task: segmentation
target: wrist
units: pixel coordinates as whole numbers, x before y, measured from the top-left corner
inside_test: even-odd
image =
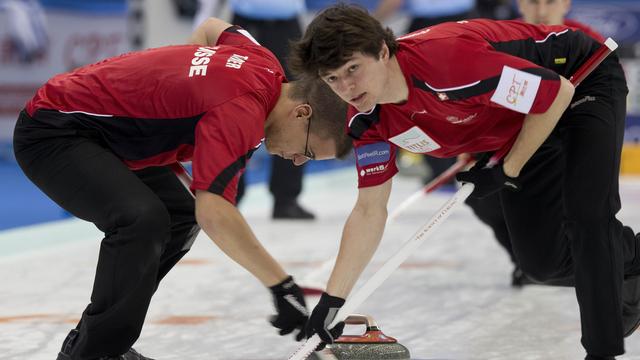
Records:
[[[292,276],[288,275],[287,275],[285,279],[274,285],[268,287],[272,293],[276,294],[281,293],[288,292],[294,285],[295,287],[295,283]]]
[[[516,178],[519,176],[520,168],[516,167],[514,167],[511,163],[507,162],[504,162],[502,166],[502,170],[505,176],[509,177],[510,178]]]
[[[340,307],[345,303],[345,299],[340,297],[334,296],[331,295],[326,292],[322,292],[324,293],[322,294],[319,302],[325,304],[329,305],[329,307]]]

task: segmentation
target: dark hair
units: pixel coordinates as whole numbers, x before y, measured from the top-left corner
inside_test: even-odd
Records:
[[[310,24],[301,40],[291,43],[290,48],[289,67],[296,75],[316,77],[322,72],[338,68],[347,62],[354,52],[360,52],[378,58],[383,42],[388,46],[391,56],[397,52],[398,44],[391,29],[385,28],[363,8],[353,5],[339,4],[326,9],[316,16]]]
[[[341,158],[345,157],[350,151],[352,147],[352,139],[347,135],[346,130],[347,104],[334,93],[323,81],[316,79],[305,79],[291,82],[292,87],[289,96],[292,99],[304,102],[310,105],[312,110],[310,131],[323,139],[333,139],[336,144],[336,157]]]

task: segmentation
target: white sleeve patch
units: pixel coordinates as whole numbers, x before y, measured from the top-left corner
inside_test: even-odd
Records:
[[[247,31],[243,29],[238,29],[239,34],[240,33],[249,39],[254,43],[257,45],[260,45],[258,41]]]
[[[532,74],[512,68],[508,66],[504,66],[498,85],[491,99],[491,101],[512,110],[522,113],[527,114],[530,110],[536,97],[541,80],[540,76]]]

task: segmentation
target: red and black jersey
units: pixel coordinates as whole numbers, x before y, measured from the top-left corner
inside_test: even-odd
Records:
[[[283,70],[273,54],[258,44],[245,30],[234,26],[222,33],[216,46],[185,45],[164,47],[129,53],[77,69],[50,79],[27,104],[26,111],[37,120],[58,127],[77,129],[80,134],[89,132],[96,135],[132,169],[165,165],[178,161],[193,161],[193,188],[217,193],[234,204],[238,177],[243,170],[248,159],[264,138],[264,122],[279,98],[282,82],[286,81]]]
[[[588,25],[572,19],[564,19],[564,25],[583,31],[584,33],[601,43],[604,43],[605,39],[602,35]]]
[[[367,113],[360,113],[351,106],[348,119],[348,130],[354,141],[360,187],[380,185],[396,174],[395,155],[397,146],[415,153],[423,153],[437,157],[451,157],[462,153],[495,152],[497,157],[502,157],[510,150],[521,128],[525,115],[531,113],[544,113],[554,101],[560,86],[559,74],[568,77],[600,45],[582,32],[563,26],[536,26],[517,21],[495,21],[481,19],[440,24],[408,34],[398,39],[399,47],[396,56],[409,88],[408,100],[401,104],[379,104]]]

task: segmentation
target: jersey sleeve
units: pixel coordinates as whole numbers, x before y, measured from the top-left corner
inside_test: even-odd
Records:
[[[260,46],[257,40],[247,31],[239,26],[233,25],[222,32],[218,38],[216,45],[255,45]]]
[[[396,146],[384,140],[374,138],[363,140],[354,140],[354,150],[356,158],[356,166],[358,174],[358,188],[362,188],[376,186],[384,183],[395,175],[398,171],[395,161],[396,153]]]
[[[379,122],[379,114],[380,106],[377,106],[369,112],[365,113],[360,113],[353,106],[349,106],[348,115],[347,131],[350,137],[354,138],[353,142],[358,176],[358,188],[370,187],[382,184],[391,178],[398,172],[397,167],[395,162],[396,146],[383,138],[378,132],[376,124]]]
[[[196,127],[195,145],[192,163],[194,180],[192,186],[193,190],[204,190],[222,196],[232,204],[236,203],[237,186],[239,178],[252,154],[260,145],[264,132],[263,128],[267,113],[263,100],[255,94],[248,94],[236,98],[216,107],[205,114]]]
[[[442,43],[439,48],[446,49],[440,54],[436,55],[434,66],[440,65],[442,69],[437,79],[443,79],[440,83],[428,84],[432,91],[435,91],[441,100],[455,100],[472,99],[486,106],[504,108],[524,114],[545,113],[557,96],[560,86],[560,76],[552,70],[540,66],[528,60],[493,49],[490,44],[482,39],[461,37],[438,40]],[[473,59],[473,65],[467,63],[468,59]],[[441,64],[450,64],[443,68]]]

